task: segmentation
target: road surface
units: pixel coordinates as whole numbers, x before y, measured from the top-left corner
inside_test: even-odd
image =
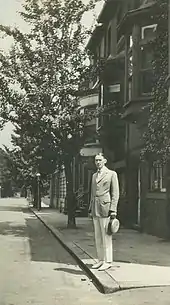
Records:
[[[106,305],[110,304],[119,305],[152,305],[170,305],[170,288],[138,289],[134,290],[122,291],[114,294],[106,295],[101,294],[86,275],[79,267],[76,262],[58,242],[36,217],[30,212],[27,206],[27,202],[22,199],[0,199],[0,305],[24,305],[28,304],[35,305],[86,305]]]

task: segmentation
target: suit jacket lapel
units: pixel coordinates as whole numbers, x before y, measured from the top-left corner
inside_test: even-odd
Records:
[[[108,170],[109,169],[105,168],[102,173],[98,181],[96,182],[98,183],[107,175],[108,171]],[[96,173],[96,175],[97,175],[97,174]]]

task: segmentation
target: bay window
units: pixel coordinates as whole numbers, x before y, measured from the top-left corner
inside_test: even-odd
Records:
[[[153,50],[148,42],[149,42],[155,37],[156,33],[156,25],[150,25],[141,28],[141,33],[140,52],[139,56],[140,62],[140,69],[139,73],[140,81],[140,95],[151,94],[153,85],[153,75],[152,71],[153,71],[152,67],[153,55]]]

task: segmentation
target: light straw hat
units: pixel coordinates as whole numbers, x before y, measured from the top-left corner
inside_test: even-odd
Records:
[[[109,236],[110,235],[117,233],[120,227],[120,223],[118,219],[116,218],[112,219],[108,219],[108,222],[106,224],[106,232]]]

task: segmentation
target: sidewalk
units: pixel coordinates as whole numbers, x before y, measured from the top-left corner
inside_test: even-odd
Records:
[[[35,209],[31,209],[36,215],[60,241],[71,254],[77,259],[80,264],[104,293],[108,293],[117,291],[123,289],[152,286],[165,286],[170,285],[170,243],[159,238],[149,235],[140,233],[134,230],[122,229],[115,235],[113,240],[114,250],[114,260],[113,267],[107,271],[101,272],[90,268],[96,258],[92,220],[87,218],[76,218],[77,229],[67,229],[67,216],[49,208],[47,204],[42,204],[42,210],[38,213]]]

